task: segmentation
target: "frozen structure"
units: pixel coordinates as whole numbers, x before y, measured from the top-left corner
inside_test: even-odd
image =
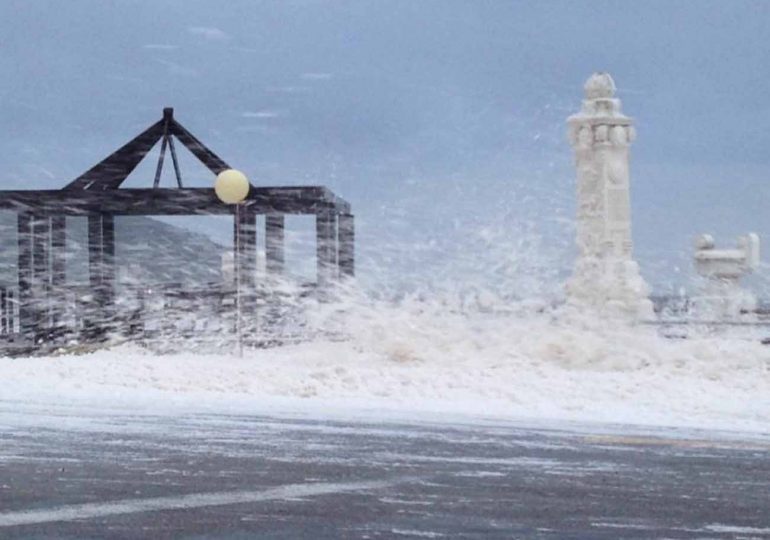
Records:
[[[636,136],[632,119],[621,113],[621,101],[615,97],[615,84],[608,73],[594,73],[584,85],[585,95],[580,112],[567,118],[569,141],[574,150],[577,173],[577,245],[579,251],[573,274],[566,286],[568,301],[572,304],[611,314],[622,314],[637,318],[649,318],[654,313],[649,296],[649,288],[639,273],[639,268],[632,255],[630,201],[629,146]]]
[[[274,338],[266,332],[257,311],[276,298],[268,284],[288,276],[285,266],[285,216],[302,215],[315,217],[316,279],[305,285],[308,293],[322,299],[339,283],[354,276],[355,227],[350,204],[324,186],[248,186],[239,204],[227,204],[214,189],[214,178],[233,169],[174,118],[173,108],[165,108],[161,119],[59,190],[0,190],[0,210],[15,213],[16,272],[9,282],[0,282],[0,354],[46,353],[64,346],[97,345],[117,339],[166,341],[174,335],[147,324],[158,320],[172,328],[175,320],[217,318],[210,334],[216,339],[229,335],[245,336],[254,347]],[[169,283],[151,275],[120,282],[122,260],[116,254],[116,218],[135,216],[218,216],[230,216],[233,224],[233,247],[224,276],[227,280],[194,288],[186,283]],[[212,188],[184,185],[175,148],[176,140],[212,173]],[[76,218],[87,225],[87,250],[80,250],[87,267],[87,285],[76,281],[66,262],[75,247],[67,234]],[[161,145],[151,187],[123,187],[126,180],[156,145]],[[166,149],[170,150],[177,186],[163,188],[160,184]],[[264,233],[265,270],[258,269],[257,238]],[[196,260],[195,245],[190,246],[190,260]],[[127,253],[129,266],[136,258]]]
[[[715,243],[712,235],[704,234],[696,238],[695,245],[694,263],[697,273],[706,279],[702,295],[694,298],[692,308],[693,314],[702,318],[721,320],[739,318],[741,314],[753,312],[757,306],[756,297],[749,291],[740,287],[740,279],[758,267],[760,254],[760,241],[757,234],[751,233],[738,238],[737,247],[732,249],[715,249]]]

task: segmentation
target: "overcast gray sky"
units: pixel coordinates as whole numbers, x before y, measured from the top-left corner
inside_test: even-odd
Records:
[[[67,1],[0,1],[0,161],[3,167],[2,187],[52,188],[62,186],[160,117],[162,106],[175,106],[177,119],[257,184],[325,184],[352,202],[359,217],[362,261],[373,276],[378,268],[416,267],[451,279],[451,272],[436,265],[442,257],[458,261],[458,250],[474,250],[488,241],[488,251],[544,252],[566,272],[572,245],[569,219],[574,212],[574,174],[563,119],[579,107],[584,79],[594,70],[608,70],[615,78],[626,113],[636,118],[639,137],[632,151],[634,234],[642,272],[660,288],[674,279],[675,266],[687,266],[692,236],[709,230],[720,243],[733,242],[735,235],[752,229],[770,241],[770,131],[770,2],[648,1],[643,2],[363,1]],[[187,161],[184,172],[191,184],[208,185],[213,179]],[[151,163],[131,179],[133,185],[151,185]]]

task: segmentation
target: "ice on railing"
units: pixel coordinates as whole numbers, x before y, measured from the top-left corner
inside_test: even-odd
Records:
[[[729,249],[716,249],[713,237],[707,234],[700,235],[695,242],[694,262],[697,273],[705,279],[699,295],[694,298],[692,312],[696,317],[719,320],[728,319],[735,319],[755,311],[757,307],[757,299],[753,293],[741,286],[740,279],[756,270],[760,262],[760,239],[756,233],[749,233],[738,238],[737,247]]]

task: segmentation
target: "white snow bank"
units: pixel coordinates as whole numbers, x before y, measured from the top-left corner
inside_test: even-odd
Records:
[[[318,341],[271,349],[246,351],[243,358],[229,354],[212,355],[184,354],[156,356],[136,347],[123,347],[85,355],[38,358],[0,358],[0,399],[54,402],[85,400],[128,407],[146,404],[229,410],[236,406],[259,414],[269,402],[293,403],[319,411],[329,408],[372,409],[387,411],[482,415],[495,417],[566,420],[709,428],[761,432],[770,431],[770,349],[756,342],[716,337],[666,341],[649,327],[632,327],[551,314],[459,314],[439,305],[429,308],[418,302],[411,307],[359,309],[354,313],[325,313],[322,325],[342,328],[353,338],[340,342]]]

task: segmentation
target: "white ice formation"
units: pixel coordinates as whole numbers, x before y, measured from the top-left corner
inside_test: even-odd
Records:
[[[740,279],[755,270],[759,264],[760,239],[756,233],[750,233],[738,238],[737,247],[732,249],[716,249],[713,237],[705,233],[696,239],[694,260],[696,271],[706,279],[702,295],[693,299],[693,312],[698,317],[712,319],[735,319],[746,313],[751,313],[756,309],[757,301],[753,294],[740,286]]]
[[[590,309],[601,313],[625,315],[635,319],[652,317],[652,304],[648,298],[649,288],[639,273],[639,268],[632,255],[630,202],[629,147],[635,136],[632,119],[621,113],[621,101],[615,97],[615,84],[608,73],[594,73],[584,85],[585,97],[580,112],[568,118],[568,135],[575,154],[578,187],[577,234],[578,256],[572,276],[567,284],[567,294],[570,304]]]

